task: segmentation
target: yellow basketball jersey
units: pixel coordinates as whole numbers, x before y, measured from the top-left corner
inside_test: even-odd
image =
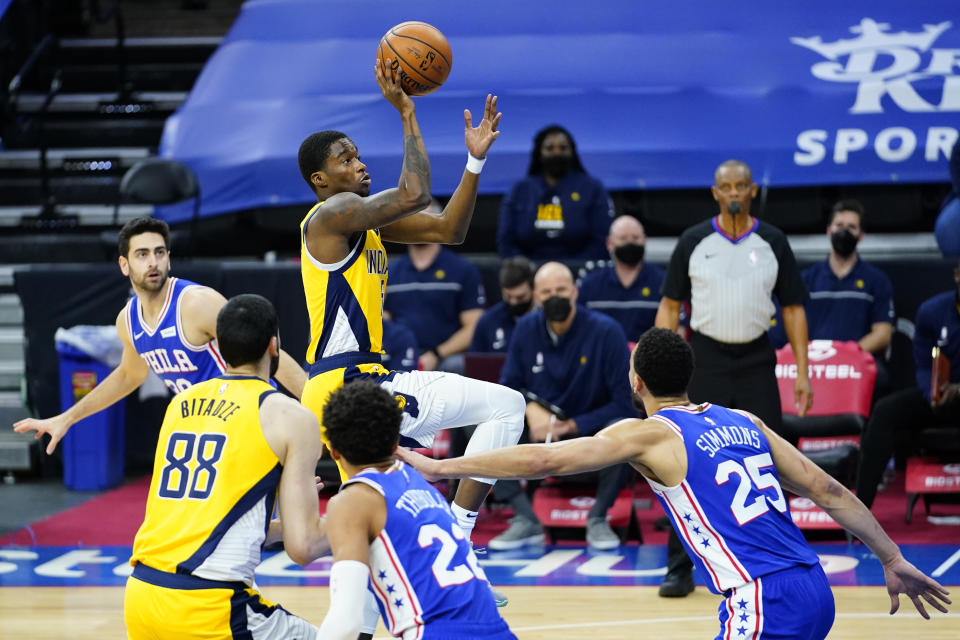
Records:
[[[305,238],[306,224],[322,205],[322,201],[311,209],[301,223],[301,271],[310,322],[310,342],[307,353],[307,362],[311,364],[333,356],[352,353],[382,353],[382,311],[387,279],[387,262],[386,253],[378,230],[366,230],[346,257],[336,264],[325,264],[314,258],[307,249]],[[331,364],[331,369],[344,364]]]
[[[277,391],[258,377],[227,375],[196,384],[175,396],[167,409],[159,437],[145,518],[135,538],[130,564],[143,563],[157,570],[172,573],[188,573],[210,580],[253,583],[254,568],[260,563],[260,550],[273,509],[281,472],[281,464],[264,437],[259,418],[260,405],[265,397]]]

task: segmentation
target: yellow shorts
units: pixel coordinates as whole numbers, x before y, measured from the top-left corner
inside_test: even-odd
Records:
[[[308,622],[291,614],[279,606],[265,599],[255,589],[234,587],[229,583],[210,583],[224,588],[201,588],[205,581],[191,576],[175,576],[170,582],[180,582],[181,588],[157,585],[153,576],[162,573],[151,569],[151,576],[144,576],[149,582],[134,576],[128,577],[124,597],[124,618],[128,636],[132,640],[225,640],[237,637],[270,638],[316,638],[318,630]],[[143,565],[138,565],[134,572],[141,574]]]
[[[351,379],[362,377],[376,378],[391,373],[379,363],[365,363],[353,366],[332,369],[316,375],[308,379],[304,387],[301,399],[301,403],[315,414],[321,426],[321,437],[325,446],[329,449],[329,443],[323,423],[322,415],[324,406],[330,394],[344,385],[346,381],[345,375],[349,368],[352,374]],[[342,482],[349,479],[337,462]]]

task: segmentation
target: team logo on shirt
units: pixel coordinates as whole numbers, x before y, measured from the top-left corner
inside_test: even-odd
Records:
[[[585,356],[581,356],[579,361],[580,363],[580,365],[585,365],[587,361],[587,357]]]
[[[577,192],[572,192],[570,198],[571,196],[571,200],[575,201],[575,202],[580,200],[580,194]]]
[[[542,352],[538,352],[536,356],[536,361],[535,365],[531,369],[532,373],[537,374],[544,370],[543,361],[543,357]]]
[[[440,269],[438,269],[435,273],[435,275],[436,279],[441,280],[445,278],[446,274],[444,270]]]
[[[538,205],[537,217],[533,226],[539,230],[564,230],[563,212],[561,202],[559,196],[553,196],[551,203],[542,203]]]
[[[649,297],[649,296],[651,292],[650,288],[646,286],[642,288],[641,292],[644,297]]]
[[[865,284],[863,280],[862,279],[858,279],[856,282],[856,284],[857,288],[862,289],[864,288]]]

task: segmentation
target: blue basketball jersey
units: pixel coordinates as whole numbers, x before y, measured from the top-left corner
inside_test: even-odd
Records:
[[[721,594],[771,573],[793,567],[818,564],[818,559],[793,521],[772,458],[769,443],[762,431],[743,412],[705,403],[696,407],[670,407],[662,409],[650,417],[669,426],[683,439],[687,455],[687,473],[683,482],[674,487],[666,487],[647,479],[709,589]]]
[[[134,348],[174,394],[178,393],[195,384],[220,375],[225,371],[226,365],[218,349],[215,339],[203,345],[194,345],[187,342],[182,328],[180,302],[185,291],[191,287],[202,286],[189,281],[171,277],[167,289],[167,294],[155,327],[151,327],[144,321],[138,296],[134,296],[128,303],[126,309],[127,325]]]
[[[408,638],[427,638],[439,634],[466,637],[502,637],[509,632],[496,607],[484,573],[480,567],[471,545],[458,525],[446,499],[416,471],[400,461],[384,472],[366,469],[343,484],[343,488],[359,482],[371,487],[385,498],[387,516],[384,528],[370,546],[370,587],[376,596],[384,624],[393,636]]]

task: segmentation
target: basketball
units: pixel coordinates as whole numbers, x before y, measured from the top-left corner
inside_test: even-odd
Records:
[[[394,26],[381,38],[378,48],[378,61],[383,67],[386,57],[392,60],[392,68],[399,72],[399,79],[404,92],[411,96],[422,96],[430,93],[442,85],[449,75],[452,64],[452,53],[446,37],[435,27],[424,22],[408,21]]]

